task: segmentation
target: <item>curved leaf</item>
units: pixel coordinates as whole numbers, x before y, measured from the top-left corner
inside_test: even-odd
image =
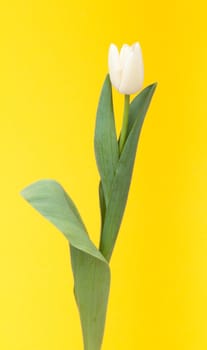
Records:
[[[100,350],[103,336],[106,313],[110,283],[110,272],[108,264],[102,255],[91,241],[87,233],[86,229],[76,208],[71,199],[59,184],[52,180],[42,180],[31,185],[22,191],[22,196],[37,210],[46,218],[51,222],[63,233],[70,243],[71,257],[72,266],[74,277],[74,289],[76,301],[78,306],[80,315],[84,341],[84,350]]]
[[[112,96],[112,90],[109,75],[107,75],[102,89],[97,112],[94,143],[96,159],[101,179],[106,206],[107,206],[111,192],[111,188],[119,156],[119,152],[115,126]]]

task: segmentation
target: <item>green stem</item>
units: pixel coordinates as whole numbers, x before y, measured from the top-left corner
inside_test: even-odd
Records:
[[[129,111],[130,101],[130,95],[125,95],[124,109],[123,118],[121,133],[119,143],[119,149],[120,155],[122,151],[126,140],[128,124]]]

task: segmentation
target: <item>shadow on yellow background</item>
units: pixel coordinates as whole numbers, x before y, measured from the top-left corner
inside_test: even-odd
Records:
[[[161,0],[144,2],[96,1],[20,1],[0,2],[0,116],[1,120],[0,137],[1,182],[0,267],[1,284],[0,293],[0,349],[5,350],[82,350],[81,330],[72,291],[73,285],[67,242],[61,234],[25,203],[19,194],[21,189],[32,182],[42,178],[52,178],[58,180],[70,194],[76,203],[86,223],[93,240],[97,242],[100,223],[97,192],[98,178],[93,149],[93,136],[96,110],[101,87],[107,71],[108,45],[113,42],[119,45],[141,41],[145,65],[145,85],[158,80],[158,88],[142,132],[127,210],[112,261],[112,286],[103,349],[180,350],[203,350],[207,348],[207,137],[206,67],[207,57],[206,5],[204,0],[168,3]],[[115,93],[117,124],[118,129],[121,123],[122,97]]]

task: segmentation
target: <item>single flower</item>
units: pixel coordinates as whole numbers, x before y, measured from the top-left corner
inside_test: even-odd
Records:
[[[117,46],[113,44],[110,45],[108,58],[109,70],[110,78],[113,86],[121,93],[128,95],[135,93],[140,90],[143,84],[144,76],[144,70],[141,47],[139,43],[136,43],[131,46],[124,44],[121,49],[120,54],[117,47]]]

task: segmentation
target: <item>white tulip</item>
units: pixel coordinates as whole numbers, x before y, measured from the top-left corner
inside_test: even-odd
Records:
[[[143,84],[144,76],[144,70],[141,47],[139,43],[136,43],[131,46],[124,44],[121,49],[120,54],[117,47],[117,46],[113,44],[110,45],[108,58],[109,70],[110,77],[112,85],[121,93],[128,95],[135,93],[140,90]]]

